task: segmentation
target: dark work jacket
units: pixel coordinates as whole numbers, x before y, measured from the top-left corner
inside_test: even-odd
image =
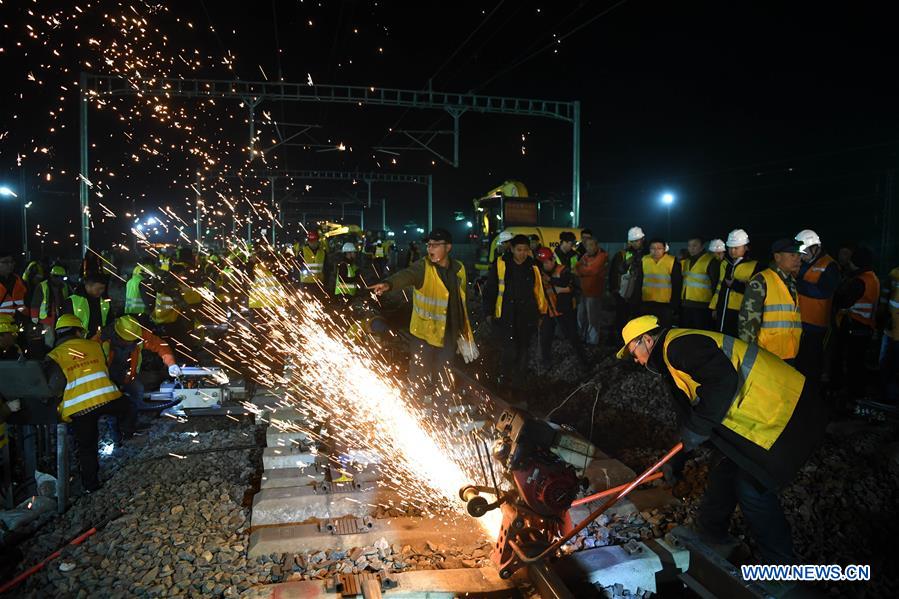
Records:
[[[502,320],[512,319],[516,314],[521,314],[528,318],[532,317],[535,325],[539,317],[539,311],[534,293],[535,279],[534,267],[540,268],[535,260],[529,257],[520,265],[515,263],[510,253],[506,253],[497,260],[505,261],[505,286],[502,303]],[[483,308],[486,315],[492,316],[495,312],[496,299],[498,295],[498,282],[497,267],[495,262],[490,268],[483,295]]]
[[[828,414],[819,401],[815,385],[807,381],[790,421],[775,443],[767,450],[746,439],[721,424],[738,389],[739,377],[732,363],[712,339],[703,335],[686,335],[674,340],[668,348],[668,359],[675,368],[687,373],[700,385],[697,391],[699,402],[692,407],[687,397],[675,384],[664,362],[663,349],[666,331],[654,346],[648,366],[654,371],[661,373],[671,389],[675,410],[678,414],[682,439],[696,439],[708,438],[714,446],[732,461],[767,488],[777,489],[790,483],[798,471],[823,439]]]

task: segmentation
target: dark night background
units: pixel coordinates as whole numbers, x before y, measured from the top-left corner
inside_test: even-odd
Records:
[[[896,202],[893,178],[899,146],[894,75],[897,53],[892,14],[874,6],[809,3],[533,2],[446,3],[265,1],[236,4],[194,0],[170,4],[168,12],[149,19],[180,48],[195,48],[208,57],[202,75],[219,79],[276,80],[388,87],[437,90],[582,101],[581,226],[591,227],[602,241],[621,241],[630,225],[640,224],[650,234],[666,235],[666,214],[657,198],[668,189],[678,196],[672,211],[672,239],[681,241],[694,232],[721,238],[733,227],[744,227],[762,251],[772,239],[809,227],[817,230],[832,253],[842,244],[862,241],[882,256],[881,271],[899,259],[894,231],[890,248],[882,247],[884,233],[896,227],[884,219],[886,207]],[[524,180],[534,197],[560,200],[559,217],[570,209],[571,127],[562,122],[500,115],[465,114],[461,120],[461,168],[455,169],[424,152],[401,152],[396,164],[372,146],[403,144],[388,128],[447,129],[452,120],[444,113],[401,109],[269,102],[260,106],[277,120],[320,125],[310,133],[320,145],[347,144],[346,152],[281,147],[276,161],[289,168],[359,169],[435,176],[435,224],[451,224],[454,210],[470,211],[470,200],[507,179]],[[50,60],[45,51],[23,37],[30,3],[12,2],[1,7],[3,25],[4,120],[0,159],[10,187],[21,185],[15,154],[25,152],[25,180],[30,201],[29,223],[42,222],[61,253],[74,251],[77,211],[77,95],[66,97],[65,130],[49,137],[44,125],[56,91],[25,80]],[[120,214],[134,206],[149,211],[168,203],[189,220],[189,173],[197,164],[195,157],[174,151],[164,168],[144,163],[120,171],[102,201],[120,217],[102,221],[95,206],[94,246],[122,239],[128,225]],[[117,167],[139,139],[166,129],[148,121],[129,125],[133,139],[123,139],[116,119],[91,110],[92,169]],[[425,222],[424,189],[419,187],[375,186],[374,198],[389,197],[388,225],[399,230],[408,221]],[[295,185],[292,194],[310,199],[364,197],[364,188],[312,182],[309,193]],[[5,244],[19,245],[19,207],[4,199],[1,233]],[[221,134],[239,144],[246,136],[246,125],[234,118]],[[366,226],[380,227],[380,208],[366,210]],[[77,74],[81,57],[74,51],[54,60],[67,61]],[[69,42],[87,37],[89,29],[57,33]],[[234,74],[221,66],[227,49],[237,57]],[[51,167],[68,173],[47,182],[37,177]],[[51,148],[48,156],[31,154],[38,145]],[[192,33],[175,20],[192,20]],[[450,139],[442,140],[442,152],[451,153]]]

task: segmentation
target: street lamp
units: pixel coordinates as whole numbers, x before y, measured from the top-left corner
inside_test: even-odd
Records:
[[[675,200],[674,194],[670,192],[664,192],[661,197],[661,202],[666,206],[667,212],[667,237],[666,241],[669,242],[671,241],[671,207]]]
[[[31,206],[32,202],[26,202],[26,198],[22,197],[22,236],[23,250],[26,261],[30,258],[28,250],[27,221],[27,208]],[[5,197],[10,197],[18,199],[19,196],[9,187],[4,185],[5,186],[0,186],[0,196]]]

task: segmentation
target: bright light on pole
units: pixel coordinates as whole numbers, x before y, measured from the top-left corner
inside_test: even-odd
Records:
[[[671,242],[671,207],[675,200],[674,194],[670,192],[664,192],[661,197],[661,202],[666,206],[667,212],[667,237],[666,241]]]

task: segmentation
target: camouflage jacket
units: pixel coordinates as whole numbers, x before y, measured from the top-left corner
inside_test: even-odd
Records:
[[[762,324],[765,300],[767,293],[766,283],[762,274],[758,273],[751,279],[747,285],[739,315],[738,328],[738,335],[740,339],[748,343],[756,343]],[[797,301],[797,288],[795,278],[772,265],[771,269],[778,274],[787,287],[794,301]]]

